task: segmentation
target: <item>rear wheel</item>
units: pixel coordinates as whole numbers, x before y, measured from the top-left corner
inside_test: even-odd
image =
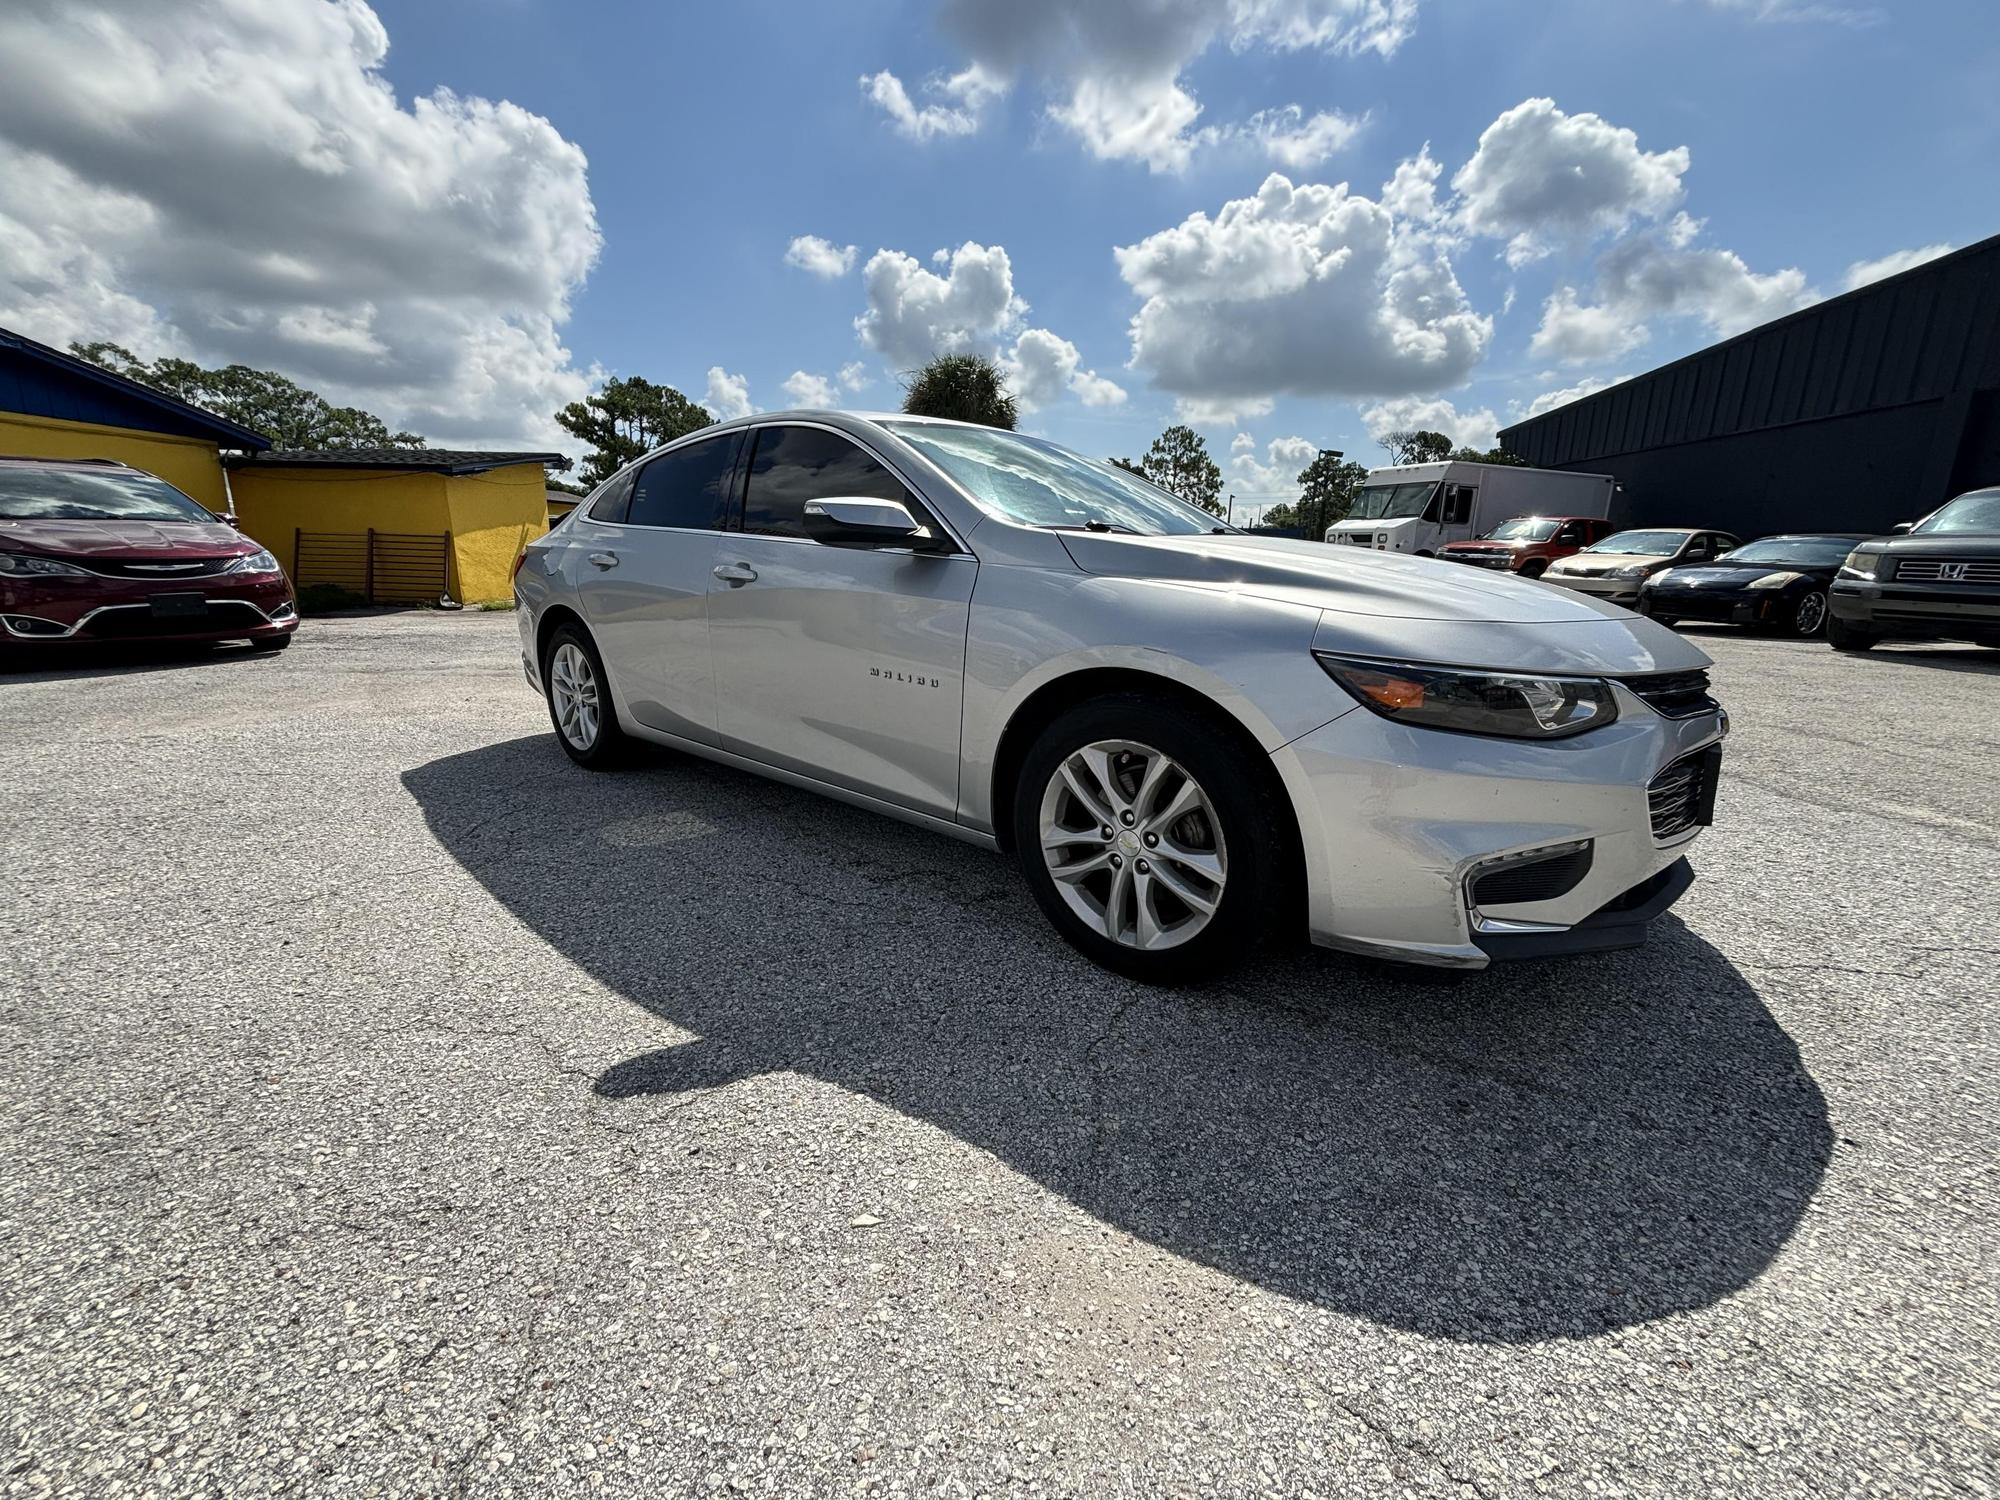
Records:
[[[1829,616],[1826,593],[1815,590],[1802,595],[1795,605],[1789,624],[1790,632],[1798,637],[1813,638],[1823,633],[1826,629]]]
[[[1205,976],[1240,958],[1266,938],[1275,918],[1301,909],[1282,794],[1248,771],[1239,737],[1190,707],[1121,694],[1073,709],[1045,730],[1027,755],[1016,792],[1013,829],[1018,857],[1038,903],[1063,937],[1096,963],[1147,982],[1180,982]]]
[[[630,743],[618,724],[600,656],[590,635],[578,625],[565,623],[553,632],[544,651],[543,676],[552,721],[558,741],[572,760],[589,769],[607,769],[622,759]]]
[[[1879,643],[1880,638],[1872,633],[1860,630],[1844,622],[1836,614],[1828,614],[1825,625],[1826,637],[1834,649],[1845,652],[1860,652],[1870,649]]]

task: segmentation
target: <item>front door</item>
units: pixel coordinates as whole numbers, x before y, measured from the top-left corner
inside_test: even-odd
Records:
[[[907,546],[871,548],[822,545],[804,535],[803,505],[814,498],[861,497],[903,501],[942,538],[948,535],[893,473],[849,438],[826,428],[783,424],[755,432],[740,527],[720,536],[710,587],[709,625],[722,747],[767,764],[949,819],[956,812],[966,634],[977,563],[968,554],[919,552]]]

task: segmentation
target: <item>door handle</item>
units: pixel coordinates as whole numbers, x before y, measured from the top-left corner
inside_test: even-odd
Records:
[[[718,565],[712,569],[714,577],[734,585],[738,585],[755,581],[758,576],[755,570],[747,564],[738,562]]]
[[[617,567],[619,559],[615,553],[597,552],[588,555],[588,561],[593,565],[601,570],[607,570]]]

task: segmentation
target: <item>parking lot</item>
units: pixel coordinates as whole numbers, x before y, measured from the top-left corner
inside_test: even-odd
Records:
[[[409,614],[312,622],[283,656],[118,663],[0,679],[0,1493],[15,1495],[895,1494],[992,1495],[1990,1495],[2000,1474],[1995,891],[2000,889],[2000,652],[1935,648],[1843,658],[1820,644],[1701,633],[1736,727],[1696,886],[1643,951],[1496,970],[1447,986],[1325,952],[1289,954],[1199,991],[1147,990],[1086,966],[1047,929],[1007,860],[733,771],[664,754],[611,778],[571,767],[519,671],[511,616]]]

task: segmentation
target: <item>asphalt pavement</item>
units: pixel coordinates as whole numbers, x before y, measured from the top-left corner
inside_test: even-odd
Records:
[[[404,613],[310,622],[283,655],[108,660],[0,681],[0,1495],[1605,1496],[1991,1495],[2000,1485],[2000,1067],[2000,652],[1936,647],[1848,659],[1816,644],[1700,632],[1736,726],[1696,885],[1643,951],[1510,967],[1442,986],[1339,955],[1299,951],[1200,990],[1149,990],[1091,968],[1053,937],[1006,859],[733,771],[664,754],[609,777],[571,766],[519,671],[511,616]]]

